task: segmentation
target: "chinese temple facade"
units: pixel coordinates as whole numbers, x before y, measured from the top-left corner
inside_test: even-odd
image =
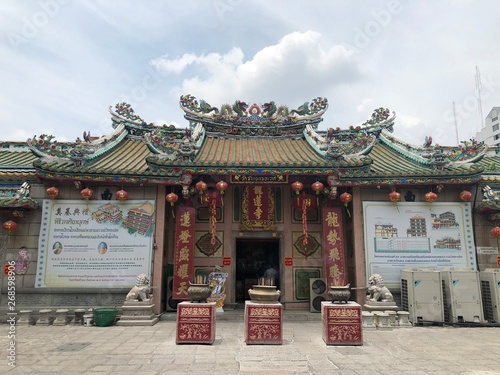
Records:
[[[392,135],[396,115],[383,107],[375,110],[372,117],[358,127],[318,129],[329,102],[319,97],[294,109],[271,102],[260,105],[240,101],[215,107],[188,94],[179,99],[187,124],[186,129],[148,124],[125,102],[110,110],[114,132],[98,139],[87,134],[74,142],[60,143],[53,136],[39,135],[22,142],[0,142],[0,211],[4,230],[2,238],[2,262],[15,265],[18,307],[71,307],[120,306],[139,273],[150,275],[156,314],[175,309],[178,302],[187,299],[187,287],[214,269],[229,273],[224,286],[225,306],[233,307],[248,299],[248,289],[272,271],[272,282],[278,286],[285,309],[310,310],[311,279],[323,279],[327,285],[351,285],[354,300],[364,303],[369,274],[380,273],[397,295],[400,269],[411,267],[456,267],[474,269],[497,267],[499,229],[495,233],[500,205],[496,192],[500,185],[498,156],[483,144],[468,140],[457,147],[435,146],[429,136],[420,147],[403,141]]]

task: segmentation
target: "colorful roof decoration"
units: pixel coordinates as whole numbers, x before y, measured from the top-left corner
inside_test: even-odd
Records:
[[[86,132],[74,142],[59,142],[51,135],[33,136],[23,148],[31,151],[28,166],[23,173],[31,173],[32,178],[84,181],[98,181],[106,183],[131,183],[177,185],[190,184],[194,175],[323,176],[332,184],[341,186],[370,185],[420,185],[454,183],[472,183],[480,181],[487,166],[486,146],[473,140],[462,142],[459,147],[445,147],[432,144],[432,139],[428,136],[422,146],[416,146],[399,139],[392,134],[396,115],[387,108],[376,108],[369,119],[355,127],[317,129],[328,106],[328,100],[319,96],[291,110],[285,105],[277,105],[273,100],[260,104],[240,101],[215,107],[188,94],[180,97],[180,106],[188,123],[184,130],[171,125],[156,126],[143,120],[128,103],[119,103],[110,111],[113,130],[111,134],[98,138],[92,137]],[[0,148],[0,174],[7,168],[8,161],[2,161]],[[9,158],[15,156],[12,147],[7,153]],[[20,170],[15,177],[21,177]],[[0,175],[0,180],[7,177]]]
[[[249,105],[245,102],[238,100],[232,105],[228,104],[223,104],[220,109],[213,107],[203,100],[198,101],[194,96],[188,94],[180,97],[180,107],[185,113],[185,117],[188,121],[196,123],[201,122],[205,124],[208,132],[218,133],[230,135],[253,136],[267,136],[300,134],[306,124],[317,124],[322,121],[321,115],[328,109],[328,99],[319,97],[304,103],[296,109],[289,110],[287,106],[282,105],[278,106],[272,101],[260,105],[255,103]]]
[[[20,185],[16,184],[4,184],[0,185],[0,210],[4,211],[5,209],[12,210],[22,209],[25,210],[32,210],[38,208],[39,206],[38,202],[31,198],[30,197],[30,185],[28,182],[24,182]]]

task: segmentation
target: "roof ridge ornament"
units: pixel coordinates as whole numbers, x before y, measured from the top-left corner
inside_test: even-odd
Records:
[[[27,140],[27,144],[34,155],[43,159],[44,158],[66,162],[68,158],[73,162],[75,166],[81,166],[87,159],[91,159],[99,156],[120,142],[127,134],[123,125],[122,125],[106,136],[94,139],[90,135],[90,130],[88,133],[84,131],[83,136],[84,142],[79,137],[73,142],[66,142],[60,143],[51,135],[42,134],[38,137],[35,135]]]
[[[423,164],[431,165],[438,170],[442,170],[447,166],[452,165],[456,166],[467,165],[480,161],[486,154],[488,147],[484,142],[479,142],[473,139],[469,141],[461,141],[459,147],[443,146],[438,144],[432,145],[432,137],[426,136],[422,146],[416,146],[387,133],[383,132],[380,138],[385,144],[404,155]]]
[[[309,102],[305,102],[297,108],[290,111],[287,105],[277,105],[273,100],[262,104],[254,103],[250,105],[246,102],[237,100],[232,104],[223,104],[219,109],[209,104],[203,100],[199,100],[191,94],[180,96],[180,107],[185,113],[185,118],[192,123],[202,123],[208,132],[228,136],[281,136],[300,137],[306,125],[316,126],[322,121],[321,117],[328,108],[328,102],[326,98],[318,97]]]

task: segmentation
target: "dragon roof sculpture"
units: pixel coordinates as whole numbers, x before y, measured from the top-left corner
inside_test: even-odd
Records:
[[[328,102],[326,98],[318,97],[309,102],[304,103],[295,109],[289,110],[287,106],[283,105],[278,106],[272,101],[261,104],[254,103],[250,105],[237,99],[233,105],[223,104],[220,108],[214,107],[203,100],[199,100],[188,94],[180,97],[180,107],[185,113],[185,118],[193,124],[198,123],[203,123],[207,132],[232,136],[301,136],[306,125],[311,125],[315,127],[322,121],[322,116],[328,108]]]

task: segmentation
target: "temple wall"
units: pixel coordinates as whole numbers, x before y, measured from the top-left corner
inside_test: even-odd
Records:
[[[16,260],[21,246],[26,246],[30,262],[26,274],[16,274],[15,281],[16,309],[33,309],[35,313],[40,309],[49,308],[55,309],[64,307],[72,310],[76,308],[93,308],[102,306],[111,307],[120,307],[123,303],[130,287],[122,288],[35,288],[39,241],[42,213],[42,199],[47,199],[46,192],[47,185],[31,183],[30,197],[39,203],[39,208],[26,213],[26,218],[15,219],[18,227],[9,236],[2,234],[5,244],[3,263]],[[138,186],[125,187],[129,195],[128,199],[156,199],[157,187],[153,186],[144,187]],[[82,200],[79,190],[73,184],[57,186],[60,192],[58,199],[69,199]],[[6,295],[7,289],[7,276],[2,272],[2,298],[0,302],[0,321],[5,320],[7,301]],[[93,184],[91,188],[95,191],[94,199],[102,199],[101,195],[107,187],[113,194],[112,200],[116,199],[113,192],[120,190],[123,186],[97,186]],[[2,222],[13,218],[8,214],[1,214]]]
[[[294,233],[302,233],[302,222],[293,216],[292,202],[295,197],[288,185],[282,185],[281,220],[277,222],[276,231],[240,231],[240,221],[235,219],[233,212],[233,187],[229,188],[224,196],[223,221],[217,223],[217,232],[223,236],[222,251],[218,257],[198,255],[194,261],[196,268],[206,268],[223,265],[223,257],[230,258],[231,266],[224,266],[229,275],[226,285],[226,304],[229,308],[235,303],[236,255],[236,241],[243,239],[260,239],[279,240],[279,280],[282,293],[281,300],[286,309],[309,310],[309,301],[297,299],[297,272],[320,269],[320,277],[325,277],[323,254],[306,258],[293,250]],[[42,214],[41,208],[27,213],[25,218],[16,220],[18,227],[11,235],[5,237],[4,261],[16,260],[21,245],[27,248],[30,264],[26,275],[16,275],[17,308],[30,308],[37,309],[66,306],[70,308],[108,306],[121,306],[129,288],[35,288],[39,237]],[[175,222],[170,205],[164,202],[165,194],[169,192],[164,186],[125,186],[130,199],[155,199],[157,203],[155,242],[157,246],[153,254],[152,281],[154,291],[155,313],[164,312],[167,300],[167,265],[173,263],[173,249]],[[353,298],[362,304],[365,291],[361,289],[366,282],[366,273],[362,201],[388,202],[389,187],[373,188],[353,188],[354,201],[349,204],[352,218],[344,211],[345,256],[348,282],[358,289]],[[497,224],[488,221],[486,216],[473,210],[475,246],[498,248],[498,241],[490,233],[491,228]],[[445,186],[438,196],[437,202],[459,202],[460,186]],[[498,254],[477,254],[478,269],[497,268]],[[60,191],[59,199],[70,199],[81,200],[80,191],[71,184],[59,186]],[[415,196],[415,202],[424,202],[424,196],[430,189],[410,187],[398,189],[404,202],[404,195],[410,190]],[[30,196],[41,204],[46,195],[47,185],[32,183]],[[94,186],[95,198],[99,200],[107,187],[113,194],[123,186]],[[321,218],[308,222],[308,231],[322,234]],[[207,221],[196,222],[196,231],[209,233],[211,224]],[[482,191],[471,188],[477,201],[482,200]],[[6,301],[5,297],[0,302],[0,316],[4,316]],[[7,277],[2,274],[2,291],[5,296]],[[1,216],[2,222],[12,218],[4,212]],[[285,265],[285,258],[292,261],[293,265]],[[184,202],[180,196],[178,204]],[[474,208],[474,197],[470,203]]]

